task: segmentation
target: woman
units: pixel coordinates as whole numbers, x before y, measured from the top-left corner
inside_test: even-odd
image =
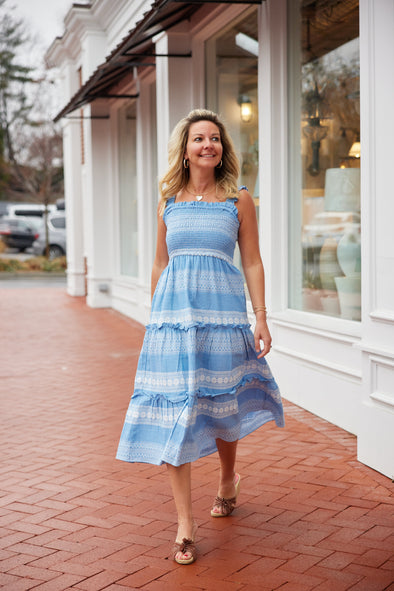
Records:
[[[218,450],[220,465],[218,493],[211,510],[211,517],[226,517],[233,512],[240,487],[240,475],[234,472],[238,440],[272,419],[279,426],[284,426],[283,413],[279,391],[264,358],[271,348],[271,338],[266,319],[264,272],[258,245],[258,230],[254,203],[246,188],[237,189],[239,166],[231,139],[217,115],[207,110],[195,110],[177,124],[169,142],[169,169],[160,184],[162,198],[158,210],[157,250],[152,273],[152,310],[139,360],[134,389],[121,437],[117,457],[126,461],[167,465],[178,517],[178,528],[174,550],[174,560],[180,564],[190,564],[196,559],[195,536],[197,527],[193,517],[191,495],[191,462]],[[239,244],[243,269],[256,318],[254,338],[248,323],[243,278],[232,262],[236,239]]]

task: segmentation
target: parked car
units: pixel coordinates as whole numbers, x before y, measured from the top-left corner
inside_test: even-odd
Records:
[[[45,212],[45,209],[44,205],[38,204],[27,204],[21,203],[17,204],[10,204],[7,208],[8,216],[13,217],[20,216],[27,217],[25,216],[42,218]],[[51,203],[48,207],[48,212],[53,212],[56,210],[56,206]]]
[[[65,212],[58,212],[49,214],[47,222],[49,243],[49,258],[52,259],[66,255],[66,221]],[[46,241],[44,221],[42,220],[38,231],[38,235],[32,245],[33,253],[40,256],[45,255]]]
[[[0,220],[3,216],[7,216],[8,214],[8,208],[11,203],[6,201],[0,201]]]
[[[38,235],[36,227],[26,219],[22,217],[15,217],[3,216],[0,220],[0,238],[7,247],[12,248],[17,248],[21,252],[25,251],[26,248],[30,248]]]

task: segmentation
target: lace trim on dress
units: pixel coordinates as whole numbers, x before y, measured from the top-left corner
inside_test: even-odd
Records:
[[[208,256],[221,259],[225,261],[233,266],[233,262],[232,258],[228,256],[220,250],[215,251],[211,249],[199,249],[194,251],[190,248],[185,249],[177,249],[172,251],[170,255],[169,260],[170,260],[177,256],[187,255],[188,256]]]
[[[252,372],[237,381],[233,380],[225,383],[215,384],[199,383],[189,379],[188,383],[183,384],[184,388],[177,388],[172,384],[164,386],[164,384],[149,384],[142,382],[136,383],[134,393],[134,399],[155,401],[160,404],[164,401],[175,404],[196,398],[201,409],[212,411],[212,416],[216,414],[226,416],[222,413],[226,411],[233,411],[236,407],[238,403],[237,398],[231,398],[235,393],[238,396],[244,392],[255,388],[261,391],[261,384],[264,384],[264,388],[267,395],[265,402],[266,405],[271,398],[272,403],[280,404],[281,398],[279,389],[275,381],[270,373],[265,376],[260,372]],[[126,417],[126,420],[137,416],[133,413],[138,412],[138,407],[129,407]],[[205,399],[209,399],[215,404],[210,407],[206,406],[210,403]],[[220,402],[222,396],[226,397],[225,402]],[[168,420],[170,420],[171,412],[171,408],[168,414]],[[223,411],[219,410],[222,405]]]
[[[187,310],[168,310],[152,311],[150,321],[146,328],[148,329],[157,328],[167,325],[172,327],[186,330],[191,327],[196,326],[218,326],[246,328],[250,326],[246,312],[242,311],[238,312],[234,311],[229,312],[225,311],[211,311],[203,309]]]
[[[210,370],[201,368],[197,370],[186,372],[184,376],[178,372],[169,372],[166,374],[158,374],[149,371],[137,372],[135,383],[135,391],[142,389],[144,393],[158,394],[163,396],[185,392],[195,393],[198,392],[203,395],[214,395],[218,393],[234,393],[239,386],[254,379],[261,381],[272,381],[272,374],[267,364],[262,364],[255,360],[250,360],[243,365],[235,368],[231,371],[227,370],[223,371]]]

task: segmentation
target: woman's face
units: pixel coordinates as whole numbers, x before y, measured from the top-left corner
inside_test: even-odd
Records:
[[[223,151],[223,147],[221,141],[219,128],[213,122],[203,120],[191,124],[189,130],[188,139],[184,156],[189,162],[189,168],[195,167],[203,169],[213,169],[221,162]]]

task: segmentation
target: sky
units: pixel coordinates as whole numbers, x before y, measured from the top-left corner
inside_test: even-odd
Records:
[[[8,0],[8,5],[15,7],[14,14],[25,21],[29,33],[33,36],[38,38],[39,44],[43,55],[56,36],[61,36],[64,30],[63,25],[63,20],[65,16],[72,4],[72,0]]]

